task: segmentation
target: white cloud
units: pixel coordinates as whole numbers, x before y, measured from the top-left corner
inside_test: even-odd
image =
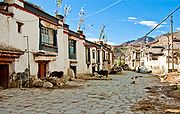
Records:
[[[180,31],[180,28],[176,28],[176,30]]]
[[[138,19],[135,17],[128,17],[128,21],[133,21]]]
[[[158,25],[158,22],[154,21],[146,20],[140,20],[135,17],[128,17],[128,20],[127,21],[135,23],[133,24],[138,24],[142,25],[153,28]],[[168,23],[164,22],[162,24],[157,27],[157,28],[166,27],[164,26]]]
[[[97,38],[86,38],[87,40],[92,42],[100,40]]]
[[[108,40],[107,44],[112,45],[117,45],[117,43],[109,41]]]
[[[157,26],[157,22],[155,21],[141,21],[137,23],[139,23],[139,24],[147,26],[153,28],[156,26]]]
[[[116,21],[127,21],[125,22],[129,21],[127,22],[133,22],[137,21],[137,18],[135,17],[128,17],[128,19],[119,19]]]
[[[151,21],[143,20],[144,21],[139,21],[138,24],[139,24],[153,28],[157,26],[159,24],[155,21]],[[168,23],[164,22],[162,24],[157,27],[157,28],[166,27],[165,25]]]
[[[167,24],[167,22],[163,22],[162,24]]]
[[[129,21],[127,20],[119,19],[116,21]]]

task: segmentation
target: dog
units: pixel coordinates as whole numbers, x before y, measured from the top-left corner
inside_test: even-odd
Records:
[[[95,71],[100,75],[108,77],[108,71],[106,70],[101,70],[99,71]],[[101,77],[100,76],[100,78],[101,78]]]
[[[64,73],[63,71],[52,71],[54,72],[50,73],[50,77],[54,77],[61,78],[63,77]]]

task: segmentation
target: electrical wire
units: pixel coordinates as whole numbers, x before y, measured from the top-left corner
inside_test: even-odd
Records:
[[[171,16],[179,9],[180,9],[180,6],[178,7],[167,16],[159,23],[152,29],[147,33],[143,36],[145,37],[147,36],[152,32],[159,26],[166,20]]]
[[[152,0],[153,3],[155,7],[159,13],[159,14],[163,14],[163,12],[158,6],[156,2]],[[157,14],[158,14],[158,13],[157,12]]]
[[[122,0],[122,2],[130,11],[136,15],[142,20],[146,19],[144,20],[150,20],[150,19],[145,18],[138,12],[125,2],[125,0]]]
[[[100,13],[108,9],[117,4],[121,2],[123,0],[116,0],[118,1],[114,2],[107,6],[97,11],[86,16],[84,16],[84,18],[88,18],[89,17]]]

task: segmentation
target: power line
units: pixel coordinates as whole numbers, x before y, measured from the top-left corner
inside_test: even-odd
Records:
[[[117,4],[121,2],[123,0],[116,0],[118,1],[114,2],[107,6],[93,13],[89,14],[86,16],[84,16],[84,18],[88,18],[89,17],[100,13],[104,11]],[[74,19],[73,20],[73,21],[78,20],[78,18]],[[72,19],[71,18],[71,20],[72,20]]]
[[[111,4],[99,10],[94,13],[90,14],[86,16],[85,17],[85,18],[89,17],[93,15],[95,15],[104,11],[105,10],[109,9],[111,7],[121,2],[123,0],[116,0],[118,1],[114,2]]]
[[[143,19],[147,20],[151,20],[151,19],[143,17],[140,12],[136,12],[138,11],[136,10],[129,5],[125,0],[122,0],[122,2],[130,11],[136,15],[142,20],[145,20]],[[154,12],[153,15],[153,17],[157,17],[157,15],[154,15]]]
[[[117,4],[123,0],[119,0],[115,2],[100,10],[94,13],[97,14],[113,6]]]
[[[178,7],[167,16],[159,23],[152,29],[147,33],[143,36],[146,37],[152,32],[159,26],[172,15],[174,14],[172,13],[175,13],[180,7],[180,6]]]
[[[142,16],[131,7],[124,1],[126,0],[122,0],[122,3],[135,14],[139,16],[141,19]]]
[[[153,3],[155,7],[161,15],[163,12],[158,6],[156,2],[152,0]]]

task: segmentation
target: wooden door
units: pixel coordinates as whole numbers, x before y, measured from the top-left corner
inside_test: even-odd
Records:
[[[0,65],[0,86],[4,88],[8,88],[9,76],[9,65]]]
[[[38,71],[38,78],[43,79],[46,77],[46,67],[47,63],[43,62],[39,63],[38,64],[38,68],[39,66]]]

